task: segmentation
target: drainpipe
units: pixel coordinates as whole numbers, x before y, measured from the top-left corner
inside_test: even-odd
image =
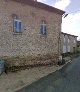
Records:
[[[62,53],[61,46],[61,31],[59,31],[59,33],[58,44],[59,44],[58,47],[59,58],[59,62],[60,60],[62,63],[62,58],[61,51]],[[69,15],[64,13],[62,16],[64,18],[65,18]]]
[[[61,50],[61,31],[59,31],[58,43],[58,51],[59,61],[61,62],[62,61]]]

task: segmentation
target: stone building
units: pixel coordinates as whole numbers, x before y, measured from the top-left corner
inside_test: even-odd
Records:
[[[62,32],[61,35],[61,53],[67,53],[68,52],[73,53],[77,51],[77,36],[65,33]]]
[[[80,41],[77,41],[77,50],[80,54]]]
[[[64,11],[60,10],[45,4],[38,2],[35,0],[0,0],[0,56],[3,57],[16,57],[16,56],[20,57],[25,56],[23,57],[28,57],[32,59],[32,58],[37,57],[39,61],[40,58],[41,60],[47,57],[47,59],[51,59],[51,58],[55,59],[53,61],[57,60],[57,56],[58,57],[60,52],[59,51],[59,38],[61,30],[62,16],[64,13]],[[37,61],[34,63],[38,63]]]

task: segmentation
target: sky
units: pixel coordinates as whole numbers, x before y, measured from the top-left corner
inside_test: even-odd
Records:
[[[49,5],[62,10],[66,12],[66,14],[67,14],[69,15],[64,18],[63,16],[62,21],[62,26],[61,31],[67,33],[78,36],[78,40],[80,40],[80,1],[78,0],[38,0],[36,1],[41,2]]]

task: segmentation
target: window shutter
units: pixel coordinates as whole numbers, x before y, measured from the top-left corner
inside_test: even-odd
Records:
[[[43,34],[43,25],[41,25],[41,29],[40,30],[41,34]]]
[[[19,22],[19,32],[21,32],[21,22]]]
[[[14,20],[14,30],[17,31],[17,21]]]
[[[44,33],[46,36],[46,30],[47,32],[46,26],[44,26]]]

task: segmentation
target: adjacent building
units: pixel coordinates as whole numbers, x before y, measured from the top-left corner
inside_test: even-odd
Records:
[[[80,54],[80,41],[77,41],[77,50]]]
[[[62,32],[61,35],[61,53],[69,53],[67,52],[72,53],[73,53],[77,51],[77,36],[65,33]]]
[[[51,59],[52,58],[54,59],[53,62],[58,60],[58,57],[60,53],[59,46],[59,41],[61,30],[62,16],[64,13],[64,11],[60,10],[45,4],[38,2],[35,0],[0,0],[0,56],[3,57],[17,57],[15,56],[22,57],[22,56],[29,57],[40,57],[39,59],[43,58],[43,59],[47,57],[47,59]],[[75,50],[75,46],[72,50],[69,46],[70,49],[67,50],[73,51],[74,48]],[[64,45],[64,51],[62,52],[66,52],[65,47]],[[37,61],[34,63],[38,63]],[[75,37],[74,37],[75,39],[77,38]],[[42,62],[44,62],[43,60]],[[30,62],[31,64],[31,61]]]

